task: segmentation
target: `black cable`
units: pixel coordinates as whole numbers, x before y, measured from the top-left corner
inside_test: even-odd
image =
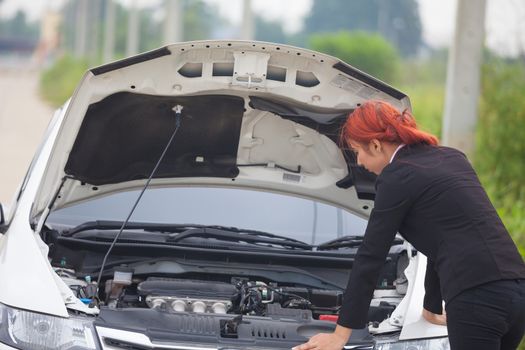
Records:
[[[175,122],[175,129],[168,142],[155,166],[133,206],[125,221],[123,223],[118,233],[113,240],[106,254],[105,254],[97,280],[97,298],[99,292],[101,279],[107,259],[111,252],[118,239],[132,215],[149,184],[152,179],[171,144],[180,126],[181,122],[181,115],[183,107],[177,104],[173,109],[176,115]]]
[[[263,287],[261,288],[266,288],[274,292],[283,296],[291,297],[295,298],[300,299],[306,302],[310,305],[312,304],[309,300],[305,298],[298,295],[292,293],[284,292],[278,290],[272,287],[266,285],[264,286],[250,286],[247,288],[251,289],[258,288]]]
[[[298,295],[291,293],[286,292],[282,292],[272,288],[267,288],[278,294],[280,294],[280,295],[294,298],[299,299],[305,302],[309,305],[313,304],[307,299]]]

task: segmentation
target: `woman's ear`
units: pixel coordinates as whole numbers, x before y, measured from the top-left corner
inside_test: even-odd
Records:
[[[376,139],[372,139],[369,144],[369,148],[372,152],[377,153],[381,153],[382,151],[382,145],[380,141]]]

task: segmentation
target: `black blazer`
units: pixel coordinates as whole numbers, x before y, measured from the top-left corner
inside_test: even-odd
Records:
[[[469,288],[494,280],[525,278],[525,265],[516,247],[482,187],[475,172],[464,154],[452,148],[419,144],[401,147],[391,164],[387,165],[377,179],[375,204],[370,217],[363,242],[357,252],[339,314],[338,324],[351,328],[365,328],[371,299],[381,270],[394,237],[398,232],[420,252],[427,256],[429,262],[426,270],[424,308],[435,313],[442,313],[442,300],[449,301],[459,293]]]

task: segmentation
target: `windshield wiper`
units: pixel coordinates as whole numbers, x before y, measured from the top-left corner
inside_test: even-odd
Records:
[[[245,242],[255,244],[261,244],[278,245],[287,247],[298,248],[306,250],[312,250],[313,246],[301,241],[283,236],[261,231],[240,229],[235,227],[228,227],[211,225],[198,228],[193,228],[178,234],[170,234],[166,242],[174,243],[179,242],[185,239],[195,237],[211,238],[237,242]]]
[[[328,241],[317,246],[317,250],[326,250],[342,248],[348,248],[357,247],[361,245],[364,239],[364,235],[347,235]],[[399,238],[395,238],[391,245],[402,244],[403,240]]]
[[[190,237],[215,238],[216,239],[240,242],[270,244],[303,249],[310,250],[314,247],[306,243],[295,239],[263,231],[216,225],[186,224],[163,224],[159,223],[127,222],[124,230],[140,230],[167,233],[166,243],[175,243]],[[62,231],[61,235],[65,237],[71,237],[78,233],[91,230],[116,230],[122,228],[123,222],[119,221],[108,221],[101,220],[86,222],[70,229]]]
[[[183,224],[166,224],[156,223],[134,222],[127,222],[125,228],[127,230],[138,230],[162,232],[181,232],[194,227],[200,227],[203,225]],[[77,233],[92,230],[112,230],[121,229],[123,222],[121,221],[99,220],[86,222],[67,230],[62,230],[61,235],[67,237],[72,237]]]

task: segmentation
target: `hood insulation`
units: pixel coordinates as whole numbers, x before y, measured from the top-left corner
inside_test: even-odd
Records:
[[[89,106],[64,170],[66,174],[83,182],[95,185],[101,185],[148,178],[175,128],[175,114],[172,109],[176,105],[183,105],[181,125],[172,145],[158,169],[155,178],[179,177],[236,177],[239,171],[236,165],[237,152],[244,107],[244,99],[235,96],[223,95],[189,96],[182,97],[156,96],[126,92],[119,92]]]

